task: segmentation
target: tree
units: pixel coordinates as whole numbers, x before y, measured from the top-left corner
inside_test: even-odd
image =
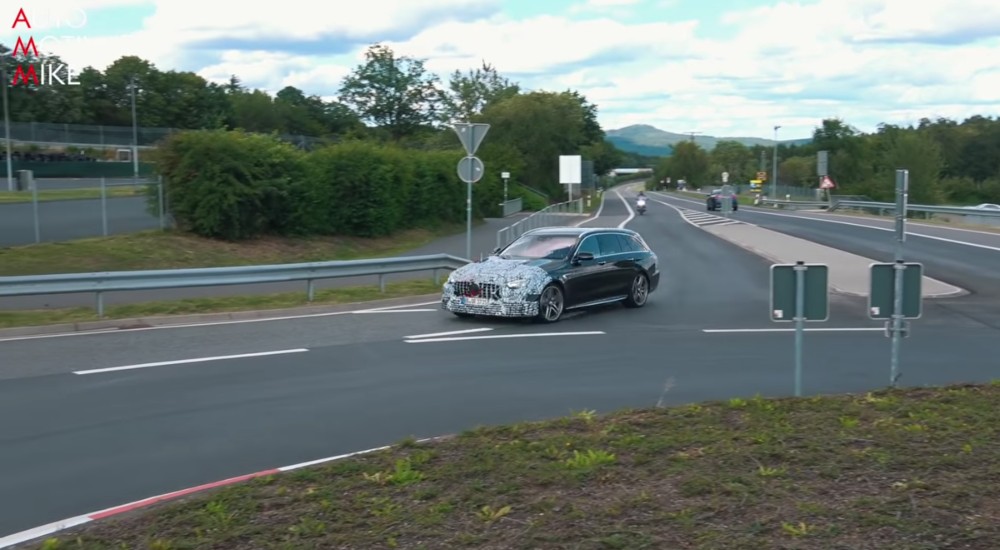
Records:
[[[507,98],[517,95],[520,91],[519,85],[505,78],[501,77],[494,67],[484,61],[481,68],[470,70],[464,76],[460,71],[456,71],[451,75],[445,100],[446,115],[448,119],[458,121],[469,121],[480,115],[490,105]]]
[[[346,77],[340,91],[341,101],[352,108],[361,117],[387,129],[392,138],[397,141],[406,136],[415,134],[420,128],[440,121],[443,93],[438,86],[438,77],[428,72],[424,66],[424,61],[405,56],[397,57],[390,48],[378,44],[369,48],[365,55],[365,61]]]
[[[747,182],[755,173],[752,154],[749,148],[737,141],[719,140],[710,154],[713,173],[729,172],[729,182]]]
[[[894,188],[895,170],[904,169],[909,170],[909,200],[916,204],[936,204],[943,196],[939,184],[943,163],[940,147],[927,135],[911,131],[900,131],[883,136],[885,142],[880,160],[881,169],[878,171],[877,180],[885,190],[886,195],[891,195]]]
[[[666,166],[667,170],[666,177],[671,177],[673,182],[682,179],[687,181],[689,187],[697,187],[708,184],[712,184],[715,180],[711,178],[709,170],[710,163],[708,153],[698,145],[689,141],[683,141],[675,144],[673,156],[667,158]]]

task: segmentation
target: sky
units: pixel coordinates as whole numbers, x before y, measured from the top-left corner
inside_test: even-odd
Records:
[[[13,25],[21,7],[33,26],[3,27],[2,42],[12,48],[18,37],[33,38],[76,70],[91,66],[102,69],[123,55],[138,55],[164,70],[191,70],[212,81],[225,82],[235,73],[245,85],[274,92],[288,85],[334,100],[343,78],[362,61],[365,49],[381,42],[400,55],[418,58],[445,83],[454,71],[467,71],[487,62],[527,90],[578,90],[599,108],[599,120],[606,131],[640,123],[679,133],[699,132],[705,135],[794,139],[808,137],[824,118],[838,117],[864,132],[875,132],[881,123],[908,125],[925,118],[1000,115],[1000,0],[366,0],[358,3],[293,0],[262,4],[181,0],[21,0],[6,3],[0,12]]]

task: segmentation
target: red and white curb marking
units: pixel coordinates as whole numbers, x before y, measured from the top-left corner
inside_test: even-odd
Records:
[[[356,456],[393,448],[389,445],[376,448],[359,451],[243,475],[205,484],[152,497],[126,504],[54,522],[0,538],[0,549],[7,548],[52,535],[62,531],[94,521],[107,518],[203,491],[237,483],[260,477],[268,476]],[[420,443],[443,439],[449,436],[441,436],[416,440]]]

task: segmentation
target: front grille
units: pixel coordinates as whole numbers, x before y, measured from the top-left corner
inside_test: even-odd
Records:
[[[454,293],[456,296],[479,297],[497,300],[501,298],[501,289],[500,285],[492,283],[476,284],[478,283],[467,281],[458,281],[454,283]]]

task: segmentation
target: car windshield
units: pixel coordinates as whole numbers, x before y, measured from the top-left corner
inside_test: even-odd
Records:
[[[570,251],[577,241],[577,237],[570,235],[527,235],[518,239],[500,253],[501,258],[546,259],[566,259]]]

